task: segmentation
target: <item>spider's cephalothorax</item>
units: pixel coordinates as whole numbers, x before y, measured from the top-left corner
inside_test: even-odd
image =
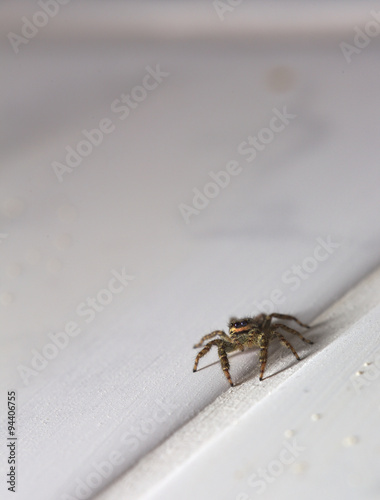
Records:
[[[223,331],[217,330],[205,335],[194,348],[201,347],[205,341],[218,335],[220,339],[213,340],[207,343],[204,347],[198,354],[195,360],[193,371],[197,370],[198,363],[200,358],[207,354],[213,345],[218,346],[218,353],[223,371],[231,386],[233,385],[229,371],[229,361],[226,353],[256,347],[260,349],[260,361],[261,365],[260,376],[260,380],[262,380],[267,360],[267,353],[269,342],[276,338],[285,346],[291,350],[296,358],[300,360],[299,356],[293,347],[278,330],[281,329],[297,336],[307,343],[313,344],[313,342],[303,337],[300,332],[281,323],[272,323],[272,319],[292,320],[296,322],[301,326],[305,328],[310,328],[309,326],[299,321],[296,317],[277,313],[273,313],[269,315],[262,314],[252,317],[248,317],[239,319],[234,317],[230,319],[229,328],[229,336]]]

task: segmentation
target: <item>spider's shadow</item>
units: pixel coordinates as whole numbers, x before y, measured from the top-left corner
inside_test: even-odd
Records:
[[[258,377],[260,370],[257,366],[257,373],[252,374],[252,371],[251,371],[238,381],[234,383],[235,387],[240,385],[254,377]],[[275,376],[285,371],[298,362],[296,359],[294,362],[271,374],[264,377],[263,381],[270,378]],[[220,361],[218,360],[207,365],[197,369],[197,372],[208,368],[215,365],[220,365]],[[243,354],[242,352],[236,352],[230,354],[229,358]],[[306,358],[305,357],[301,359],[301,361]]]
[[[278,375],[279,374],[286,371],[291,367],[294,365],[300,363],[295,359],[293,363],[289,363],[291,364],[285,366],[281,369],[273,373],[263,377],[262,381],[259,382],[261,382]],[[249,380],[251,380],[254,376],[256,377],[259,373],[260,369],[257,370],[257,374],[253,375],[251,374],[244,378],[240,381],[237,383],[233,385],[238,386]],[[301,358],[301,361],[306,358]]]
[[[199,372],[212,366],[216,365],[220,365],[220,360],[216,360],[216,361],[210,363],[200,368],[199,367],[197,368],[197,372]],[[247,354],[247,351],[243,352],[239,351],[237,351],[235,352],[229,353],[228,358],[230,359],[238,355]]]

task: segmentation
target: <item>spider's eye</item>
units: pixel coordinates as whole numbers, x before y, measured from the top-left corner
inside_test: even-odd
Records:
[[[235,328],[243,327],[247,325],[247,322],[245,321],[241,321],[243,322],[236,322],[234,325]]]

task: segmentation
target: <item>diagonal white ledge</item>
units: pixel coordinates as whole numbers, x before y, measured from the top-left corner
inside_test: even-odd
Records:
[[[278,349],[267,366],[266,378],[261,384],[255,376],[232,388],[218,398],[159,446],[143,458],[131,469],[95,497],[98,500],[119,500],[125,498],[129,500],[140,498],[150,490],[161,485],[190,460],[196,458],[208,444],[217,442],[225,430],[229,429],[266,398],[274,398],[285,381],[301,375],[308,365],[326,361],[326,356],[335,356],[334,349],[329,349],[341,336],[373,309],[380,304],[380,267],[364,279],[313,321],[311,330],[307,332],[307,337],[315,341],[314,345],[303,351],[303,359],[301,363],[295,363],[289,366],[289,357],[281,359]]]

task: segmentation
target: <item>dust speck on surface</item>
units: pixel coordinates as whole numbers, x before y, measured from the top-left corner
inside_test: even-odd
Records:
[[[295,435],[295,431],[291,429],[288,429],[284,431],[284,434],[285,438],[290,438],[294,436]]]
[[[305,462],[295,462],[291,467],[291,472],[294,474],[299,475],[304,474],[308,467],[308,464]]]
[[[347,436],[343,438],[342,443],[343,446],[348,447],[354,446],[354,445],[358,443],[359,440],[358,440],[357,436],[350,435],[352,436]]]
[[[267,86],[271,91],[278,92],[285,92],[291,90],[294,86],[297,79],[295,71],[290,67],[284,65],[274,67],[267,72],[266,78],[266,82]]]

